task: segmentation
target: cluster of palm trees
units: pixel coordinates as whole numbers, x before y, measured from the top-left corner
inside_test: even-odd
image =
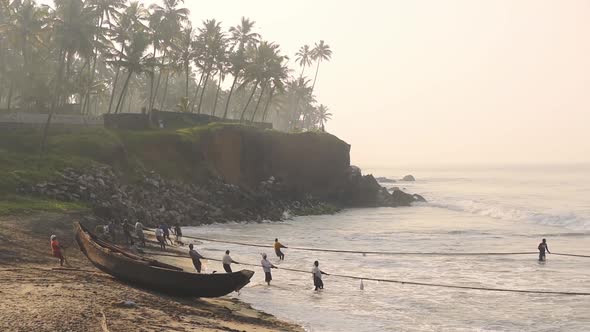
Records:
[[[189,17],[189,10],[183,7],[183,0],[166,0],[148,7],[138,1],[114,0],[54,0],[54,6],[40,5],[33,0],[0,0],[0,109],[33,112],[99,114],[143,111],[150,114],[153,109],[200,113],[244,121],[259,121],[272,122],[275,128],[286,130],[313,130],[322,129],[331,116],[326,106],[317,104],[313,93],[317,81],[320,64],[331,59],[332,51],[322,40],[313,47],[305,45],[296,53],[296,61],[301,67],[301,74],[294,78],[288,65],[289,57],[283,54],[278,43],[266,41],[254,30],[255,22],[244,17],[238,25],[225,31],[216,19],[205,20],[199,27],[193,27]],[[305,69],[316,63],[313,82],[304,76]]]

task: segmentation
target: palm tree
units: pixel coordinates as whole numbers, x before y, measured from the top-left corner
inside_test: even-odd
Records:
[[[116,20],[116,24],[111,28],[110,33],[114,42],[120,45],[120,51],[115,52],[115,56],[122,54],[128,42],[130,41],[132,32],[142,30],[146,31],[147,27],[143,22],[148,16],[148,11],[143,5],[137,1],[131,1],[125,10]],[[112,86],[112,90],[107,113],[111,113],[112,106],[116,91],[120,70],[120,66],[116,66],[116,74]],[[111,59],[113,56],[111,53]],[[114,58],[119,60],[119,58]]]
[[[248,56],[251,59],[245,69],[244,80],[241,87],[244,87],[249,84],[253,84],[252,91],[243,109],[240,118],[242,122],[247,109],[258,86],[261,86],[261,91],[259,100],[254,111],[255,114],[260,103],[260,99],[267,87],[267,83],[270,78],[269,68],[271,67],[273,61],[276,61],[278,49],[278,45],[270,42],[263,41],[257,46],[251,47],[247,50]]]
[[[163,95],[160,102],[159,110],[164,110],[166,103],[170,78],[184,70],[183,69],[179,59],[180,54],[176,50],[176,46],[172,44],[172,48],[169,54],[169,61],[167,65],[162,69],[165,71],[166,75],[164,84],[164,88]]]
[[[217,67],[216,69],[218,73],[218,81],[216,93],[214,99],[214,103],[213,108],[211,114],[213,116],[215,116],[216,110],[221,89],[221,85],[223,82],[228,71],[229,65],[229,61],[227,55],[227,51],[224,55],[223,59],[220,59],[218,63],[217,62]]]
[[[97,27],[94,38],[95,46],[93,52],[93,61],[89,86],[84,97],[84,103],[82,103],[82,112],[84,113],[89,106],[90,92],[90,87],[94,86],[94,80],[95,78],[97,61],[99,50],[104,52],[110,45],[110,41],[104,37],[106,37],[105,30],[103,30],[103,24],[106,19],[111,30],[113,26],[113,20],[120,16],[118,10],[125,7],[125,0],[88,0],[87,4],[91,9],[95,15],[95,18],[97,22]]]
[[[3,37],[4,42],[14,50],[18,50],[22,58],[20,71],[23,78],[21,86],[19,88],[21,97],[25,96],[31,85],[31,80],[33,75],[31,65],[33,53],[36,49],[42,46],[42,34],[46,26],[46,18],[48,14],[47,8],[42,8],[35,5],[34,1],[28,0],[23,3],[19,1],[15,1],[9,4],[8,2],[2,3],[2,11],[4,19],[0,26],[0,33]],[[10,102],[12,98],[12,92],[14,85],[14,76],[11,80],[11,87],[8,95],[7,108],[10,109]]]
[[[264,61],[262,66],[260,66],[262,72],[259,74],[262,87],[259,99],[253,112],[250,121],[254,122],[255,117],[264,93],[265,89],[270,86],[271,88],[265,109],[263,112],[263,118],[274,94],[274,92],[277,88],[281,89],[284,81],[288,75],[288,69],[283,64],[284,60],[288,59],[287,57],[280,55],[279,46],[271,43],[270,44],[268,57]],[[264,46],[262,42],[260,46]]]
[[[302,46],[296,54],[296,62],[302,67],[302,71],[301,72],[300,77],[303,77],[304,71],[306,66],[310,66],[312,64],[313,60],[313,53],[309,46],[310,45],[305,44],[307,45]]]
[[[197,109],[197,113],[201,114],[201,108],[207,85],[211,74],[216,64],[224,61],[226,54],[226,39],[224,34],[221,29],[221,23],[213,19],[211,20],[207,20],[203,22],[203,27],[198,29],[200,32],[197,38],[201,47],[200,54],[203,64],[203,73],[205,76]]]
[[[319,123],[319,125],[322,131],[325,131],[325,123],[329,120],[331,119],[332,115],[333,114],[328,112],[328,107],[322,104],[320,104],[317,108],[317,119]]]
[[[188,21],[188,16],[191,12],[186,8],[177,8],[180,4],[184,3],[184,0],[163,0],[164,7],[153,3],[150,7],[152,14],[149,19],[153,42],[153,53],[152,64],[163,67],[166,56],[172,41],[180,35],[182,24]],[[150,114],[155,102],[161,78],[161,70],[154,90],[153,85],[153,76],[150,91],[150,101],[148,107]],[[163,48],[161,61],[156,61],[157,53]]]
[[[149,75],[154,73],[151,72],[152,64],[150,63],[151,59],[148,55],[144,55],[150,43],[150,36],[146,31],[143,30],[133,31],[131,37],[130,44],[125,46],[124,51],[119,54],[119,60],[112,61],[114,64],[127,69],[127,77],[122,88],[115,110],[117,114],[122,104],[122,101],[127,91],[131,78],[134,73],[146,73]]]
[[[310,105],[314,103],[315,99],[309,86],[309,80],[304,78],[301,78],[294,80],[287,83],[285,100],[282,104],[285,109],[288,120],[289,130],[294,130],[299,124],[304,122],[307,111]]]
[[[44,127],[39,156],[39,163],[43,155],[46,143],[48,131],[57,105],[64,102],[71,91],[64,91],[64,86],[68,86],[64,80],[64,73],[66,79],[70,77],[70,73],[71,65],[76,55],[88,60],[92,54],[93,46],[91,41],[94,31],[94,26],[92,23],[92,14],[90,10],[84,6],[83,0],[54,0],[56,7],[52,17],[52,27],[56,44],[59,45],[57,74],[54,83],[54,92],[48,117]]]
[[[288,79],[289,75],[289,69],[286,64],[283,64],[283,60],[289,59],[285,56],[274,63],[271,69],[271,79],[270,81],[271,87],[267,101],[263,111],[262,122],[265,122],[267,115],[268,110],[273,98],[277,92],[281,94],[285,92],[285,84]]]
[[[185,92],[184,96],[187,101],[185,106],[188,107],[189,84],[191,77],[191,63],[194,59],[196,54],[193,48],[195,44],[193,29],[189,22],[184,28],[181,33],[177,43],[177,49],[179,61],[180,61],[184,71],[186,80],[185,83]]]
[[[71,77],[71,68],[76,56],[89,60],[93,53],[94,47],[92,41],[95,31],[95,26],[93,22],[94,15],[91,9],[84,6],[83,0],[55,0],[56,7],[53,17],[52,28],[54,32],[54,37],[59,48],[58,59],[59,63],[56,84],[56,93],[52,107],[51,114],[58,103],[63,103],[70,93],[70,91],[63,91],[68,82],[63,80],[65,74],[66,79]]]
[[[317,66],[315,75],[311,91],[313,93],[316,83],[320,65],[322,61],[327,61],[331,60],[332,52],[329,45],[325,44],[323,40],[320,40],[320,42],[315,44],[315,46],[312,52],[312,59],[317,62]]]
[[[259,34],[252,31],[256,21],[252,21],[247,18],[243,17],[241,19],[240,25],[230,28],[229,31],[231,35],[229,40],[232,44],[232,51],[229,57],[230,70],[229,70],[234,78],[226,101],[223,117],[226,120],[231,98],[237,83],[247,65],[245,50],[247,46],[254,46],[259,42],[260,36]]]

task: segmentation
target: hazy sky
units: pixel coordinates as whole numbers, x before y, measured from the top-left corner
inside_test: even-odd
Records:
[[[352,144],[352,161],[361,166],[382,166],[400,164],[450,163],[470,162],[481,163],[590,162],[590,1],[496,0],[397,0],[379,1],[303,0],[283,2],[272,0],[251,0],[197,1],[187,0],[194,21],[216,17],[227,26],[236,24],[242,15],[256,20],[259,31],[266,39],[279,42],[286,53],[294,54],[301,45],[324,39],[334,50],[333,60],[321,67],[316,91],[318,100],[329,106],[334,116],[327,129]]]
[[[221,20],[226,28],[239,22],[241,15],[252,18],[265,39],[280,43],[284,52],[292,56],[301,45],[324,39],[334,51],[333,61],[322,64],[316,89],[317,99],[329,107],[334,115],[326,129],[352,144],[352,162],[360,166],[371,167],[405,164],[454,163],[541,163],[590,162],[590,0],[390,0],[384,1],[300,0],[296,1],[244,0],[203,1],[186,0],[194,25],[209,17]]]

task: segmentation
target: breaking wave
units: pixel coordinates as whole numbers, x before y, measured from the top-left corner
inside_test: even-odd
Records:
[[[569,229],[585,231],[590,229],[590,215],[584,215],[571,211],[560,211],[556,213],[541,212],[526,208],[504,205],[476,200],[464,199],[458,199],[456,200],[436,200],[423,204],[428,206],[446,209],[459,212],[465,212],[482,216],[511,221],[518,221],[531,222],[549,226],[556,226],[565,227]]]

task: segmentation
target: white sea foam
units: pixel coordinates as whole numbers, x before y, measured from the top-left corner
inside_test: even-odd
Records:
[[[516,207],[512,206],[467,199],[447,200],[436,199],[427,203],[422,203],[419,205],[426,205],[450,210],[458,212],[465,212],[478,215],[483,216],[510,221],[518,221],[533,222],[550,226],[560,226],[575,230],[590,230],[590,216],[580,215],[570,211],[564,211],[560,213],[546,213],[537,211],[524,207]]]

